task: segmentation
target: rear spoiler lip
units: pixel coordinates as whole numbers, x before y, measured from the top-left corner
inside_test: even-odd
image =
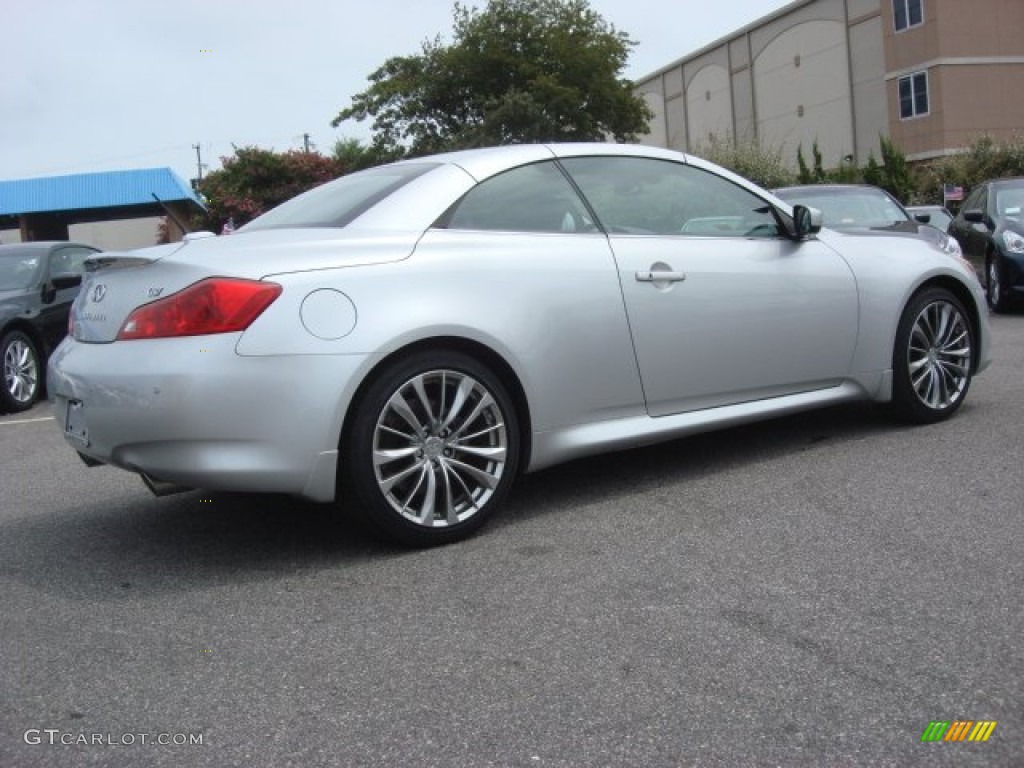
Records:
[[[127,268],[143,266],[154,262],[154,259],[136,256],[117,256],[104,253],[86,259],[84,263],[86,273],[96,272],[101,270]]]

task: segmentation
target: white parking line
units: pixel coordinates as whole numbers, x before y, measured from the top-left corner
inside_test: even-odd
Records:
[[[22,424],[54,420],[53,416],[48,417],[42,417],[38,418],[14,420],[4,421],[0,421],[0,426],[14,424]]]

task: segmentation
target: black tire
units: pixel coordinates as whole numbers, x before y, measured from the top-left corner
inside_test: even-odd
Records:
[[[341,446],[342,504],[353,510],[372,532],[394,542],[419,547],[439,545],[463,539],[481,527],[500,504],[517,474],[520,442],[519,423],[511,398],[498,376],[475,359],[455,350],[424,350],[398,360],[378,373],[354,404]]]
[[[943,288],[928,288],[915,295],[904,309],[897,331],[893,355],[893,395],[891,409],[899,419],[912,423],[924,424],[937,422],[949,417],[959,408],[967,394],[971,381],[976,332],[964,305],[955,295]]]
[[[13,330],[4,335],[0,343],[0,372],[2,372],[2,386],[0,386],[0,410],[11,413],[25,411],[31,408],[41,394],[43,370],[39,352],[32,338],[21,331]]]
[[[997,313],[1005,312],[1008,308],[1009,301],[1003,288],[1003,282],[1000,276],[998,259],[994,254],[990,254],[986,260],[985,273],[986,300],[991,310]]]

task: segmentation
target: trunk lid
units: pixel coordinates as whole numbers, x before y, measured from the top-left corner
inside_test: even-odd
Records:
[[[199,239],[123,253],[105,252],[87,260],[82,288],[72,307],[73,337],[80,342],[100,343],[113,342],[128,316],[137,307],[167,297],[206,277],[219,276],[263,279],[279,274],[398,261],[411,255],[420,232],[352,232],[335,229],[312,230],[271,230]]]

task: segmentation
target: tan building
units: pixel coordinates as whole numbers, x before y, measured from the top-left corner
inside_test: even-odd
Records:
[[[766,146],[781,148],[785,158],[794,162],[800,145],[809,160],[811,143],[818,141],[825,167],[835,167],[847,159],[863,165],[872,151],[878,157],[878,136],[890,136],[911,160],[941,156],[966,146],[983,133],[1004,139],[1024,129],[1024,99],[1018,98],[1024,79],[1024,0],[800,0],[637,81],[636,87],[655,114],[644,143],[692,151],[711,135],[758,139]]]

